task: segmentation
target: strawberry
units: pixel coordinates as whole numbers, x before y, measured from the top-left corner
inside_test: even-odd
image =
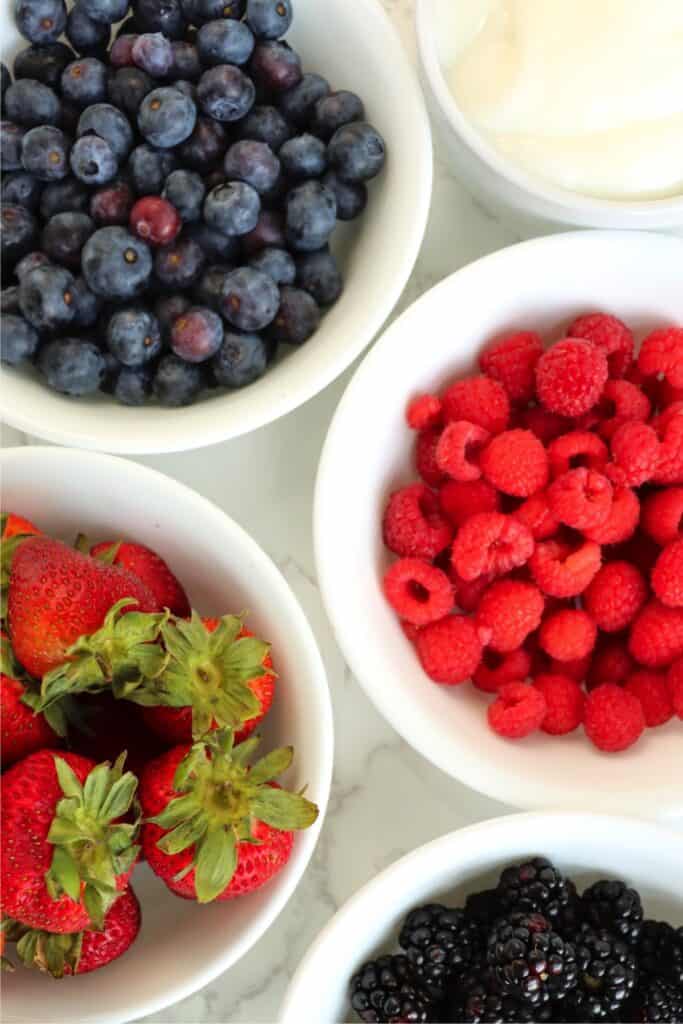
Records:
[[[39,749],[58,745],[59,739],[42,713],[35,713],[22,699],[27,693],[27,689],[22,682],[2,673],[0,677],[0,717],[2,744],[1,753],[1,763],[3,769]]]
[[[147,586],[153,594],[160,609],[167,608],[178,617],[189,617],[191,610],[187,596],[182,586],[163,559],[152,550],[140,544],[127,542],[117,543],[109,541],[97,544],[90,551],[91,556],[104,560],[111,564],[121,567],[132,573]]]
[[[39,535],[42,532],[29,520],[13,513],[3,514],[0,518],[0,536],[4,539],[8,539],[17,536]]]
[[[1,913],[28,927],[58,933],[80,932],[91,925],[101,927],[106,913],[126,885],[139,850],[135,843],[139,824],[119,821],[132,807],[138,779],[130,772],[123,773],[123,756],[112,766],[72,754],[43,749],[14,764],[2,777],[1,805],[3,828],[3,854],[0,869]]]
[[[128,887],[105,914],[103,931],[87,930],[70,934],[66,934],[30,929],[11,920],[5,923],[8,940],[17,943],[17,954],[25,966],[37,968],[58,978],[68,975],[88,973],[106,966],[127,951],[139,933],[141,917],[140,906],[132,887]]]
[[[7,597],[12,560],[17,547],[30,535],[36,535],[40,532],[30,521],[12,513],[8,514],[3,513],[0,517],[0,617],[4,620],[7,614]]]
[[[317,818],[318,808],[301,795],[287,792],[272,781],[292,764],[292,747],[275,750],[249,767],[249,761],[259,742],[254,737],[234,748],[232,731],[228,729],[211,733],[204,742],[175,747],[147,765],[141,777],[140,798],[145,818],[142,830],[143,849],[151,867],[171,891],[184,898],[205,902],[227,900],[259,889],[287,864],[293,845],[292,829],[308,828]]]
[[[119,600],[129,597],[131,605],[144,612],[157,612],[158,606],[149,588],[128,571],[115,566],[109,566],[76,551],[59,541],[42,536],[24,540],[14,554],[11,569],[8,600],[8,629],[16,656],[30,674],[40,677],[63,663],[68,649],[79,637],[90,634],[101,627],[108,610]]]

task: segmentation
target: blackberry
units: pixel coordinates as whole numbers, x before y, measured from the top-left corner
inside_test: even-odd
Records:
[[[381,957],[364,965],[351,980],[351,1006],[361,1020],[367,1022],[427,1022],[434,1017],[435,1004],[428,992],[422,987],[408,958],[400,955]]]
[[[497,889],[501,906],[508,912],[537,912],[542,914],[548,919],[555,929],[561,933],[575,930],[578,914],[578,899],[575,886],[570,880],[565,879],[548,859],[540,857],[536,857],[524,863],[506,868],[501,874]]]
[[[467,896],[464,909],[465,915],[469,920],[474,922],[487,931],[492,925],[495,919],[499,916],[499,896],[496,888],[472,893]]]
[[[639,987],[633,999],[627,1008],[624,1019],[636,1022],[659,1024],[683,1024],[683,988],[659,978],[650,978]]]
[[[552,929],[549,921],[539,913],[516,913],[497,920],[489,936],[487,958],[501,991],[521,999],[533,1006],[541,1006],[545,1003],[562,999],[577,986],[576,958],[573,945],[564,941],[560,935]]]
[[[683,929],[675,929],[667,923],[653,920],[644,920],[636,951],[640,971],[648,975],[662,978],[678,986],[683,993]]]
[[[586,921],[596,929],[607,929],[632,944],[637,942],[642,929],[643,909],[639,894],[633,889],[628,888],[624,882],[619,880],[603,880],[595,883],[584,891],[582,900],[583,910]]]
[[[595,931],[585,924],[575,938],[575,946],[578,971],[578,987],[568,997],[565,1004],[568,1020],[581,1021],[594,1021],[613,1020],[633,994],[637,978],[636,960],[628,944],[605,929]]]
[[[399,938],[399,943],[416,970],[417,974],[428,989],[437,997],[444,996],[447,978],[453,973],[460,972],[471,964],[476,954],[481,951],[482,941],[478,927],[467,921],[462,910],[449,908],[436,904],[430,904],[412,911],[405,920]]]
[[[450,982],[447,996],[443,1004],[442,1020],[464,1022],[468,1024],[515,1024],[519,1022],[543,1021],[550,1020],[552,1010],[551,1003],[540,1007],[533,1007],[526,1002],[501,991],[492,969],[482,961],[478,961],[463,974],[453,977]]]

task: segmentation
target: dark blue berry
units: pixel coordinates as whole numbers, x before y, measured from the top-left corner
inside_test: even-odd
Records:
[[[328,171],[321,180],[334,193],[337,203],[337,220],[348,221],[361,215],[367,206],[368,196],[367,187],[362,183],[351,183],[342,181],[334,171]]]
[[[131,176],[134,187],[139,196],[159,194],[167,177],[177,167],[177,161],[173,153],[162,149],[156,149],[152,146],[144,144],[135,148],[132,152],[127,165]]]
[[[304,75],[299,83],[281,94],[278,98],[278,107],[289,122],[300,128],[307,127],[313,116],[315,105],[319,100],[330,94],[330,87],[328,81],[318,74],[309,73]]]
[[[167,76],[173,67],[174,57],[171,42],[160,33],[146,33],[137,37],[132,48],[132,55],[134,63],[153,78],[163,78]]]
[[[214,262],[235,263],[238,259],[240,247],[240,240],[234,236],[229,236],[218,230],[202,222],[191,223],[185,231],[185,235],[195,241],[202,251],[207,261]]]
[[[141,293],[147,285],[152,271],[152,258],[148,245],[122,227],[114,226],[99,229],[89,239],[82,252],[82,271],[89,288],[98,295],[108,299],[128,299]]]
[[[175,320],[171,334],[171,346],[174,352],[179,358],[192,363],[204,362],[213,357],[219,349],[223,340],[223,324],[220,316],[210,308],[197,306],[190,308]]]
[[[180,0],[185,18],[194,25],[199,26],[209,21],[221,18],[240,20],[244,15],[246,0]]]
[[[99,22],[110,25],[120,22],[125,17],[129,7],[130,0],[78,0],[79,4],[87,15],[92,19]]]
[[[131,367],[140,366],[151,361],[162,351],[162,340],[160,326],[155,316],[143,307],[132,307],[117,310],[111,317],[107,326],[107,344],[109,349],[121,364]]]
[[[365,115],[363,102],[355,93],[347,91],[336,91],[322,98],[315,104],[311,126],[311,131],[325,141],[329,141],[337,130],[343,126],[355,121],[362,121]]]
[[[244,331],[251,332],[260,331],[271,323],[275,317],[279,307],[279,291],[274,281],[267,274],[250,267],[241,267],[231,272],[224,281],[221,309],[222,314],[232,326]]]
[[[227,142],[226,129],[218,122],[210,118],[199,116],[193,134],[178,148],[179,157],[183,163],[199,171],[204,171],[225,153]]]
[[[219,385],[230,388],[242,388],[258,380],[266,371],[268,363],[268,350],[266,342],[257,334],[226,330],[222,346],[212,361],[211,367],[216,381]]]
[[[20,33],[31,42],[40,45],[56,42],[65,29],[67,20],[67,14],[64,0],[15,0],[14,8],[16,25]]]
[[[0,102],[2,105],[2,110],[4,114],[4,98],[8,88],[12,85],[12,78],[8,68],[4,63],[0,62]]]
[[[302,289],[286,286],[281,289],[280,295],[281,299],[279,309],[269,329],[269,333],[277,342],[293,345],[301,345],[313,335],[319,326],[321,317],[320,309],[311,295]]]
[[[279,154],[284,173],[291,179],[300,180],[321,177],[325,171],[327,162],[325,143],[312,134],[302,134],[287,141],[282,147]]]
[[[52,88],[60,88],[61,75],[68,64],[73,61],[75,56],[71,49],[63,43],[56,42],[42,46],[30,46],[19,52],[14,61],[14,73],[15,79],[29,78],[37,80]]]
[[[244,140],[236,142],[227,150],[224,161],[225,176],[230,179],[246,182],[260,194],[264,194],[270,192],[277,182],[280,174],[280,161],[269,146],[265,143],[251,140]]]
[[[173,87],[189,98],[194,103],[196,108],[198,102],[197,91],[197,87],[195,83],[185,80],[179,79],[173,82]]]
[[[185,32],[186,23],[181,6],[180,0],[134,0],[133,9],[136,20],[145,32],[162,33],[169,39],[181,39]]]
[[[115,399],[121,404],[128,406],[139,406],[144,405],[151,391],[152,373],[148,367],[137,367],[133,368],[123,367],[116,377],[112,392]]]
[[[159,363],[152,384],[153,393],[162,406],[177,407],[187,405],[193,402],[203,388],[205,379],[203,369],[200,365],[189,363],[172,354],[162,357]]]
[[[32,129],[24,136],[22,144],[22,162],[24,169],[42,181],[49,181],[60,180],[66,177],[69,171],[69,162],[70,142],[68,138],[60,129],[50,126],[41,126]]]
[[[383,168],[386,157],[384,141],[381,135],[370,125],[364,122],[358,122],[339,128],[330,141],[328,149],[328,157],[331,168],[335,171],[341,180],[353,183],[364,182],[376,176]]]
[[[89,204],[89,193],[85,186],[74,177],[70,176],[61,180],[46,184],[41,197],[40,208],[41,217],[47,221],[56,214],[64,212],[87,212]]]
[[[243,22],[226,19],[207,22],[200,28],[197,38],[197,47],[200,60],[205,67],[230,64],[235,65],[244,65],[249,61],[255,46],[254,36],[248,26]]]
[[[32,213],[26,207],[2,203],[0,215],[0,240],[3,266],[9,269],[13,269],[15,263],[34,248],[37,234],[37,223]]]
[[[132,67],[124,67],[116,71],[109,81],[108,93],[111,103],[125,112],[128,116],[135,117],[141,103],[147,94],[153,90],[154,82],[147,74],[138,68]]]
[[[102,303],[101,299],[88,289],[84,278],[79,277],[75,279],[72,289],[73,302],[75,309],[72,326],[83,327],[91,327],[96,323],[101,309]]]
[[[53,330],[68,324],[73,320],[75,309],[73,290],[74,278],[65,268],[45,264],[24,275],[20,283],[19,299],[21,310],[24,316],[38,331]]]
[[[62,338],[50,342],[42,349],[38,358],[38,366],[50,387],[58,392],[73,396],[80,396],[95,393],[99,388],[105,376],[105,363],[102,353],[96,345],[84,339]]]
[[[175,320],[190,307],[190,302],[187,297],[181,294],[173,294],[164,296],[157,300],[155,307],[155,314],[160,326],[163,338],[170,343],[171,330]]]
[[[343,279],[335,258],[327,247],[318,251],[304,254],[297,259],[296,268],[296,282],[298,286],[309,293],[319,306],[328,306],[337,301],[343,290]]]
[[[119,166],[116,156],[108,142],[96,135],[85,135],[75,141],[71,149],[70,160],[71,169],[76,177],[85,184],[91,186],[102,185],[112,180],[118,172]]]
[[[267,274],[278,286],[294,284],[296,277],[296,265],[293,258],[286,250],[272,247],[267,247],[262,249],[249,260],[249,265],[254,268]]]
[[[213,264],[205,269],[193,291],[193,295],[199,305],[205,306],[219,313],[221,312],[221,306],[223,290],[226,277],[235,268],[227,264]]]
[[[173,61],[172,68],[172,75],[174,79],[187,80],[193,82],[198,81],[202,70],[197,47],[193,44],[182,40],[172,42]]]
[[[32,358],[38,349],[40,339],[37,331],[21,316],[14,314],[4,315],[0,321],[0,360],[10,365],[17,365]]]
[[[11,85],[6,94],[5,101],[6,116],[13,122],[29,128],[44,124],[59,125],[61,121],[61,106],[59,98],[51,88],[34,79],[23,78]]]
[[[158,249],[155,255],[155,270],[156,276],[161,283],[170,288],[187,288],[196,282],[200,275],[204,265],[206,257],[204,251],[194,239],[183,233],[172,245]]]
[[[247,21],[254,34],[262,39],[275,40],[280,38],[288,31],[293,19],[292,5],[290,0],[248,0],[246,13]]]
[[[258,194],[252,187],[244,182],[236,181],[217,186],[209,192],[205,199],[203,211],[205,223],[227,235],[239,236],[249,233],[257,223],[260,211],[260,202]]]
[[[43,229],[41,242],[44,251],[53,262],[72,268],[78,268],[80,263],[81,251],[87,240],[95,229],[95,225],[89,216],[84,213],[72,212],[65,212],[56,215],[49,220]]]
[[[78,122],[77,133],[78,137],[90,134],[96,135],[107,142],[120,162],[126,159],[133,145],[134,137],[132,128],[126,116],[110,103],[101,103],[87,107],[82,113]]]
[[[195,126],[197,114],[195,104],[185,95],[172,87],[164,87],[149,93],[142,102],[138,115],[138,125],[141,132],[148,142],[160,148],[171,148],[181,143],[191,135]]]
[[[38,268],[50,264],[50,260],[47,254],[39,250],[35,250],[30,252],[21,258],[14,268],[14,272],[17,279],[20,283],[25,275]]]
[[[82,0],[78,0],[69,13],[67,21],[66,36],[73,48],[82,56],[100,56],[107,51],[110,42],[111,28],[109,24],[94,20],[87,14]]]
[[[308,252],[322,248],[327,242],[336,224],[336,200],[332,191],[317,181],[308,181],[289,192],[285,207],[287,239],[292,248],[299,252]]]
[[[162,194],[176,209],[185,223],[194,222],[201,218],[202,208],[206,190],[201,177],[197,172],[185,170],[176,170],[167,177]]]
[[[256,45],[250,63],[250,73],[256,86],[268,93],[280,93],[290,89],[299,83],[303,77],[300,58],[296,52],[285,42],[273,40],[267,40]]]
[[[103,62],[93,57],[87,57],[71,63],[64,70],[61,77],[62,96],[81,107],[101,102],[107,99],[107,67]]]
[[[0,295],[0,311],[3,315],[21,315],[21,309],[19,301],[19,295],[20,291],[18,286],[12,286],[1,290]]]
[[[294,133],[285,119],[277,108],[270,106],[258,106],[253,108],[247,116],[237,127],[241,138],[266,143],[276,154],[281,147]]]
[[[90,200],[89,213],[98,226],[127,225],[134,202],[132,190],[128,183],[120,178],[95,191]]]
[[[239,68],[229,65],[222,65],[205,71],[199,80],[198,93],[199,103],[205,113],[221,122],[233,122],[244,118],[253,106],[256,94],[254,83]]]
[[[19,170],[22,166],[22,156],[23,142],[26,132],[24,128],[9,121],[3,121],[0,125],[0,162],[3,171]]]
[[[262,210],[254,230],[240,240],[247,256],[251,256],[266,247],[285,248],[286,244],[284,221],[282,215],[278,210]]]
[[[44,185],[32,175],[22,170],[16,170],[5,175],[2,182],[2,196],[4,201],[13,204],[23,206],[32,211],[37,210]]]

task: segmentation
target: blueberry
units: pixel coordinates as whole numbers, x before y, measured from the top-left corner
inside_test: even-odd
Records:
[[[302,134],[287,141],[280,150],[280,158],[284,172],[289,178],[302,180],[321,177],[325,171],[327,162],[326,151],[326,146],[320,139],[311,134]]]
[[[348,221],[359,216],[366,209],[368,198],[367,187],[362,183],[351,183],[342,181],[334,171],[328,171],[321,180],[334,193],[337,203],[337,220]]]
[[[38,208],[43,188],[43,184],[36,178],[23,170],[17,170],[4,175],[2,183],[2,195],[3,201],[13,204],[22,206],[34,212]]]
[[[100,298],[90,291],[83,277],[79,277],[75,279],[72,289],[73,302],[75,309],[72,326],[77,327],[93,327],[97,321],[102,305]]]
[[[318,74],[309,73],[304,75],[299,83],[279,95],[278,100],[278,107],[288,121],[300,128],[307,127],[313,116],[315,105],[318,101],[330,94],[330,86],[327,80]]]
[[[70,272],[63,268],[50,265],[46,265],[37,268],[24,276],[20,283],[19,299],[21,310],[24,316],[38,331],[55,329],[68,324],[73,320],[75,309],[73,290],[74,279]]]
[[[194,296],[198,305],[205,306],[220,314],[223,289],[226,276],[235,268],[230,265],[226,264],[213,264],[205,269],[193,291]]]
[[[200,275],[206,259],[204,251],[196,241],[183,233],[172,245],[158,249],[155,255],[155,270],[156,276],[161,283],[170,288],[187,288],[196,282]]]
[[[27,128],[45,124],[59,125],[61,121],[61,106],[58,96],[51,88],[34,79],[23,78],[15,82],[7,91],[5,99],[6,116],[12,121]]]
[[[0,293],[0,311],[3,316],[8,315],[21,315],[21,309],[19,300],[20,290],[18,286],[13,286],[3,289]]]
[[[159,194],[167,177],[178,165],[174,154],[162,149],[156,149],[152,146],[144,144],[135,148],[132,152],[127,165],[131,176],[133,185],[139,196]]]
[[[135,17],[144,32],[162,33],[169,39],[179,39],[185,34],[186,23],[181,6],[180,0],[134,0],[133,7]]]
[[[326,248],[299,256],[296,262],[296,280],[297,286],[310,294],[319,306],[329,306],[336,302],[343,290],[343,279],[335,259],[327,246]]]
[[[190,43],[182,40],[171,42],[173,55],[172,74],[175,79],[181,79],[196,82],[200,77],[202,70],[197,47]]]
[[[284,286],[281,290],[280,295],[281,299],[278,311],[269,329],[269,335],[278,342],[297,346],[302,344],[310,338],[317,330],[321,319],[321,312],[315,300],[308,292],[301,289],[288,286]]]
[[[247,116],[237,127],[241,138],[266,143],[276,154],[281,147],[294,133],[280,112],[274,106],[258,106],[253,108]]]
[[[139,366],[151,361],[161,352],[162,342],[160,326],[155,316],[143,307],[128,307],[116,311],[111,317],[107,326],[107,345],[112,354],[125,366]]]
[[[197,38],[197,47],[200,60],[205,67],[221,65],[244,65],[249,61],[255,46],[254,36],[248,26],[243,22],[232,20],[221,19],[206,23],[200,28]]]
[[[203,171],[223,155],[227,144],[227,138],[226,129],[218,122],[213,119],[199,116],[193,134],[178,148],[179,157],[183,163],[199,171]]]
[[[79,5],[87,16],[98,22],[110,25],[120,22],[126,15],[129,6],[130,0],[78,0]]]
[[[189,224],[185,232],[186,236],[196,242],[202,251],[207,261],[232,263],[237,261],[240,248],[240,240],[234,236],[229,236],[215,228],[211,227],[202,221]]]
[[[252,256],[264,248],[268,247],[283,248],[286,243],[284,221],[281,212],[272,210],[262,210],[255,228],[240,240],[247,256]]]
[[[279,292],[275,283],[267,274],[250,267],[241,267],[227,275],[224,283],[221,307],[222,314],[232,326],[245,331],[252,332],[261,330],[273,321],[279,307]]]
[[[278,286],[294,284],[296,277],[296,265],[292,257],[286,250],[272,247],[267,247],[262,249],[249,260],[249,265],[254,268],[267,274]]]
[[[126,116],[114,106],[108,103],[101,103],[87,107],[82,113],[78,122],[77,133],[79,137],[91,134],[99,137],[107,142],[118,160],[122,161],[127,157],[133,145],[134,137],[132,128]]]
[[[84,213],[72,212],[65,212],[56,215],[49,220],[43,229],[42,236],[42,247],[47,256],[53,261],[73,269],[79,267],[82,248],[95,229],[95,225],[89,216]]]
[[[107,95],[107,67],[103,62],[93,57],[87,57],[71,63],[64,69],[61,78],[61,86],[63,97],[82,107],[101,102],[105,100]]]
[[[138,116],[138,125],[141,132],[148,142],[160,148],[172,148],[187,139],[194,130],[197,114],[196,108],[191,99],[172,87],[163,87],[155,90],[147,95],[141,104]]]
[[[43,46],[30,46],[19,52],[14,61],[14,71],[15,79],[35,79],[52,88],[59,88],[61,80],[61,75],[68,64],[73,61],[75,56],[69,47],[62,43],[58,42]]]
[[[4,100],[7,89],[12,85],[12,78],[8,69],[4,63],[0,62],[0,101],[2,104],[2,110],[4,114]]]
[[[188,405],[198,396],[204,385],[204,373],[201,366],[189,363],[172,354],[163,357],[159,363],[152,384],[153,394],[162,405],[172,407]]]
[[[288,30],[291,25],[293,18],[292,6],[290,0],[248,0],[246,13],[247,21],[254,34],[262,39],[276,40],[282,37]]]
[[[61,180],[46,184],[41,197],[40,208],[41,217],[47,221],[56,214],[64,212],[87,212],[89,201],[89,193],[85,186],[74,177],[70,176]]]
[[[197,106],[198,101],[197,92],[197,87],[195,83],[183,79],[179,79],[173,82],[173,87],[187,97]]]
[[[186,170],[176,170],[167,177],[162,194],[176,209],[185,223],[201,220],[202,208],[206,190],[202,179],[198,173]]]
[[[227,150],[224,161],[224,168],[227,178],[245,182],[261,194],[267,193],[275,186],[280,174],[280,162],[267,143],[249,140],[244,140],[236,142]]]
[[[82,251],[82,272],[88,286],[96,294],[108,299],[127,299],[139,294],[146,288],[152,271],[152,256],[147,245],[122,227],[114,226],[99,229],[90,238]]]
[[[110,41],[111,29],[109,24],[92,19],[86,12],[83,0],[78,0],[69,13],[67,21],[66,36],[73,48],[82,56],[99,56],[107,51]]]
[[[26,132],[24,128],[9,121],[2,121],[0,125],[0,164],[3,171],[13,171],[22,169],[22,158],[23,142]]]
[[[180,0],[181,5],[185,18],[193,24],[199,26],[209,21],[221,18],[240,20],[245,13],[246,0]]]
[[[21,316],[14,314],[4,315],[0,321],[0,360],[10,365],[17,365],[32,358],[38,349],[40,339],[37,331]]]
[[[336,131],[329,144],[328,157],[331,168],[335,171],[341,180],[352,183],[364,182],[378,175],[384,166],[386,157],[384,140],[378,131],[364,121],[346,125]]]
[[[198,93],[200,106],[205,113],[221,122],[233,122],[244,118],[253,106],[256,96],[254,83],[239,68],[229,65],[222,65],[206,70],[199,80]]]
[[[68,138],[60,129],[50,126],[42,126],[34,128],[27,132],[23,139],[22,146],[22,162],[24,169],[42,181],[49,181],[60,180],[66,177],[69,171],[69,161],[70,143]]]
[[[85,135],[75,141],[71,151],[70,158],[71,168],[75,176],[84,183],[91,186],[102,185],[112,180],[117,174],[119,167],[117,159],[109,143],[95,135]]]
[[[38,360],[38,366],[50,387],[58,392],[73,396],[80,396],[95,393],[99,388],[105,376],[105,362],[102,354],[98,347],[90,341],[74,338],[62,338],[50,342],[41,350]]]
[[[258,380],[266,372],[268,361],[268,351],[266,342],[257,334],[226,330],[222,346],[212,361],[211,367],[216,381],[219,385],[230,388],[242,388]]]
[[[356,121],[362,121],[365,116],[363,101],[354,93],[347,91],[338,91],[323,97],[315,104],[311,126],[311,131],[325,141],[329,141],[337,130],[347,124]]]
[[[3,266],[10,268],[34,247],[36,239],[37,229],[36,221],[32,213],[23,206],[2,203],[0,218],[1,229],[0,238]]]
[[[40,45],[56,42],[65,29],[67,21],[67,14],[64,0],[15,0],[14,9],[16,25],[20,33],[31,42]]]
[[[190,363],[199,363],[204,362],[214,356],[221,346],[223,339],[223,326],[221,318],[217,313],[206,307],[195,306],[189,309],[176,319],[172,327],[171,336],[171,348],[178,357]]]
[[[183,313],[190,308],[190,302],[187,297],[181,294],[173,294],[164,296],[157,300],[155,307],[155,314],[159,324],[162,336],[166,341],[170,342],[171,331],[174,321]]]
[[[250,73],[256,86],[270,93],[280,93],[293,87],[299,83],[303,77],[299,55],[287,43],[274,40],[267,40],[256,45],[250,63]]]
[[[121,404],[128,406],[139,406],[144,405],[151,391],[152,375],[148,367],[137,367],[133,368],[123,367],[117,375],[113,389],[114,398]]]
[[[21,258],[14,268],[14,272],[17,279],[20,283],[24,276],[39,267],[49,265],[51,261],[46,253],[38,250],[33,250]]]
[[[116,69],[133,66],[135,62],[133,55],[133,48],[139,38],[139,35],[126,34],[117,37],[108,53],[110,66]]]
[[[116,71],[110,80],[108,86],[108,93],[110,102],[131,117],[136,116],[140,105],[147,94],[153,90],[154,82],[145,72],[135,67],[123,67]]]
[[[292,190],[287,197],[285,210],[287,239],[291,247],[298,252],[307,252],[322,248],[327,242],[336,224],[336,200],[332,191],[317,181],[308,181]]]
[[[174,58],[171,43],[160,33],[147,33],[137,37],[133,44],[131,52],[134,63],[153,78],[163,78],[167,76],[173,66]]]

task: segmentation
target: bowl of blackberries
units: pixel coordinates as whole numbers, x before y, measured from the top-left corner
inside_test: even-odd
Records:
[[[678,1024],[683,1020],[683,833],[633,819],[587,814],[548,812],[501,817],[454,832],[417,849],[383,871],[346,903],[314,943],[291,983],[280,1018],[281,1024],[298,1024],[300,1020],[386,1022],[464,1022],[474,1024],[546,1021],[565,1022],[621,1021]]]
[[[124,452],[172,451],[202,446],[249,431],[286,413],[322,389],[362,351],[390,313],[412,269],[424,232],[431,188],[430,131],[416,80],[392,27],[377,1],[318,3],[314,0],[97,0],[14,0],[12,16],[0,28],[2,66],[2,414],[14,426],[57,442]]]

